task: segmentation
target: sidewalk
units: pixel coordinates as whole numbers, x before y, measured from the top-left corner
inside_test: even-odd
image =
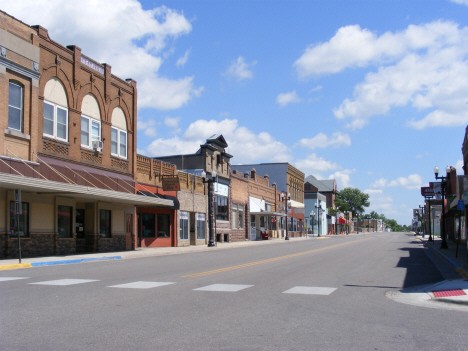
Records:
[[[442,241],[439,237],[434,238],[434,242],[428,242],[429,236],[425,234],[425,237],[415,236],[415,238],[420,240],[429,251],[427,256],[435,255],[435,259],[441,259],[450,265],[452,272],[451,276],[456,277],[455,279],[449,279],[433,284],[426,285],[407,288],[400,290],[392,290],[386,293],[387,297],[397,302],[418,306],[447,309],[468,312],[468,284],[467,245],[459,244],[457,255],[457,244],[451,241],[447,241],[448,249],[439,249]]]
[[[271,240],[253,241],[246,241],[227,243],[215,243],[216,247],[207,247],[207,245],[191,246],[177,247],[139,248],[129,251],[108,252],[102,253],[92,253],[58,256],[23,258],[20,265],[18,258],[14,259],[10,259],[0,260],[0,271],[11,269],[26,268],[67,264],[72,264],[95,261],[136,258],[190,253],[228,249],[241,247],[274,244],[284,244],[289,242],[283,239],[269,239]],[[316,238],[299,237],[301,238],[290,238],[290,241],[296,241],[316,239]]]

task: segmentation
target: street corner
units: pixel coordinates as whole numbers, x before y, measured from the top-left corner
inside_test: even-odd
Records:
[[[0,271],[5,270],[15,269],[26,268],[30,268],[32,267],[31,263],[24,263],[20,264],[12,264],[0,265]]]
[[[400,289],[393,289],[386,292],[386,297],[396,302],[415,306],[440,309],[454,310],[468,312],[468,279],[459,279],[455,280],[446,280],[435,284],[431,284]]]

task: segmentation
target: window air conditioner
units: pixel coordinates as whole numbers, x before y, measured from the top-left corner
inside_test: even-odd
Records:
[[[101,141],[93,141],[92,144],[94,150],[99,151],[103,148],[103,142]]]

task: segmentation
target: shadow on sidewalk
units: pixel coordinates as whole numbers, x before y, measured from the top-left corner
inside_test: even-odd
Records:
[[[406,274],[403,285],[403,288],[407,288],[413,286],[431,284],[444,280],[444,278],[436,267],[426,254],[424,248],[420,247],[416,247],[412,248],[401,248],[400,251],[406,251],[409,253],[409,257],[401,257],[396,267],[401,268],[406,268]],[[416,243],[420,244],[420,242],[411,242]]]

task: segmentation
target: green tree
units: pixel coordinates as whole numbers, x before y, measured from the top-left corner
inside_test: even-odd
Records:
[[[353,217],[364,212],[364,207],[370,207],[369,195],[362,192],[356,188],[345,188],[340,191],[336,196],[335,205],[339,207],[340,212],[346,211],[350,211],[353,213]]]

